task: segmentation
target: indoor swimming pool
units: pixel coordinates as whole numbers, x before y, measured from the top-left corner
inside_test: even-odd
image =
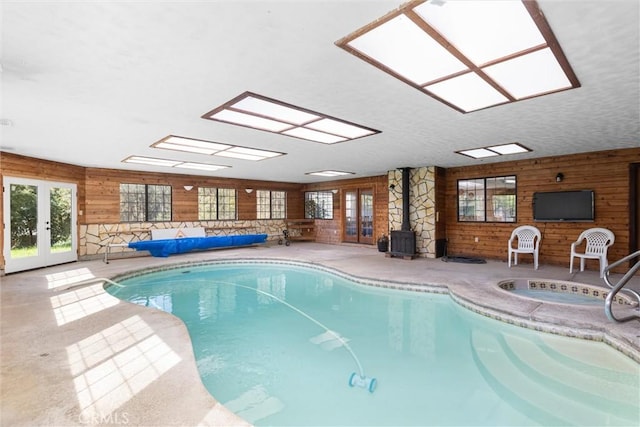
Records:
[[[300,263],[252,261],[190,265],[115,279],[120,285],[107,285],[107,291],[118,298],[173,314],[183,320],[190,334],[200,375],[208,391],[229,409],[254,425],[371,425],[640,425],[640,370],[637,362],[603,343],[548,334],[504,323],[464,309],[445,294],[398,290],[361,284],[317,266],[305,266]]]

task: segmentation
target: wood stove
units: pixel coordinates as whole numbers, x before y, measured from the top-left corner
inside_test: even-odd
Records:
[[[413,259],[416,255],[416,239],[415,232],[411,230],[410,223],[410,173],[411,168],[401,168],[402,172],[402,194],[403,216],[401,230],[394,230],[390,232],[391,242],[391,250],[388,255],[402,257],[406,259]]]

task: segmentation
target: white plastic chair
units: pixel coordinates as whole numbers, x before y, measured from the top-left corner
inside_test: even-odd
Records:
[[[518,265],[518,253],[529,253],[533,254],[534,263],[534,267],[537,271],[538,267],[539,247],[541,239],[541,234],[537,227],[527,225],[521,226],[514,229],[508,243],[508,257],[509,255],[508,264],[511,269],[511,265],[512,253],[514,260],[514,264]],[[513,248],[513,241],[517,238],[517,247]]]
[[[615,242],[615,236],[610,230],[603,228],[591,228],[582,232],[576,241],[571,244],[570,267],[570,273],[572,273],[574,257],[580,258],[580,271],[584,271],[585,259],[600,259],[600,277],[603,277],[604,271],[608,264],[607,254],[608,248]],[[584,253],[575,252],[584,240],[586,240],[586,245]]]

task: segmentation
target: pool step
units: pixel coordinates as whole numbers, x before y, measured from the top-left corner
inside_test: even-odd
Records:
[[[572,346],[563,345],[552,337],[543,337],[540,344],[510,335],[503,335],[507,347],[506,351],[511,352],[513,362],[521,367],[522,372],[527,372],[530,378],[547,384],[551,383],[558,392],[581,396],[587,401],[591,401],[593,406],[606,410],[613,406],[626,405],[635,406],[638,411],[639,391],[637,365],[635,374],[624,369],[624,363],[622,371],[614,369],[611,359],[608,364],[602,357],[602,352],[593,352],[593,343],[583,343],[577,342],[570,344],[579,348],[584,344],[583,353],[573,352],[569,357],[563,352],[569,350]],[[595,360],[590,353],[598,353],[601,360]],[[552,348],[546,345],[547,341],[555,343],[556,347]]]
[[[275,414],[281,411],[285,406],[281,400],[269,395],[264,386],[258,385],[245,392],[237,398],[223,404],[226,408],[235,413],[252,424],[271,415]]]
[[[481,372],[489,384],[501,395],[508,396],[508,400],[515,409],[529,416],[537,422],[546,425],[565,425],[628,424],[634,420],[634,413],[619,414],[617,410],[602,408],[575,400],[573,394],[553,387],[553,383],[547,383],[539,379],[533,381],[529,372],[523,372],[522,368],[523,362],[513,362],[513,352],[505,351],[505,343],[492,333],[474,330],[471,337],[473,353]]]

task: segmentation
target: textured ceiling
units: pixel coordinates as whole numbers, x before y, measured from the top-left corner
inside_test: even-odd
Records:
[[[308,176],[307,172],[328,169],[356,172],[356,177],[378,175],[399,167],[432,165],[450,167],[481,163],[453,151],[518,141],[534,152],[481,161],[486,162],[539,157],[640,146],[640,5],[637,0],[586,1],[550,0],[538,2],[580,82],[581,88],[466,114],[459,113],[338,48],[334,42],[403,4],[397,1],[293,1],[95,2],[1,1],[2,120],[0,150],[84,166],[306,183],[331,179]],[[202,119],[203,114],[244,92],[249,91],[380,130],[381,134],[333,145],[326,145]],[[170,134],[285,152],[287,156],[256,162],[152,149],[149,145]],[[120,163],[125,156],[137,155],[230,165],[229,170],[201,172]]]

